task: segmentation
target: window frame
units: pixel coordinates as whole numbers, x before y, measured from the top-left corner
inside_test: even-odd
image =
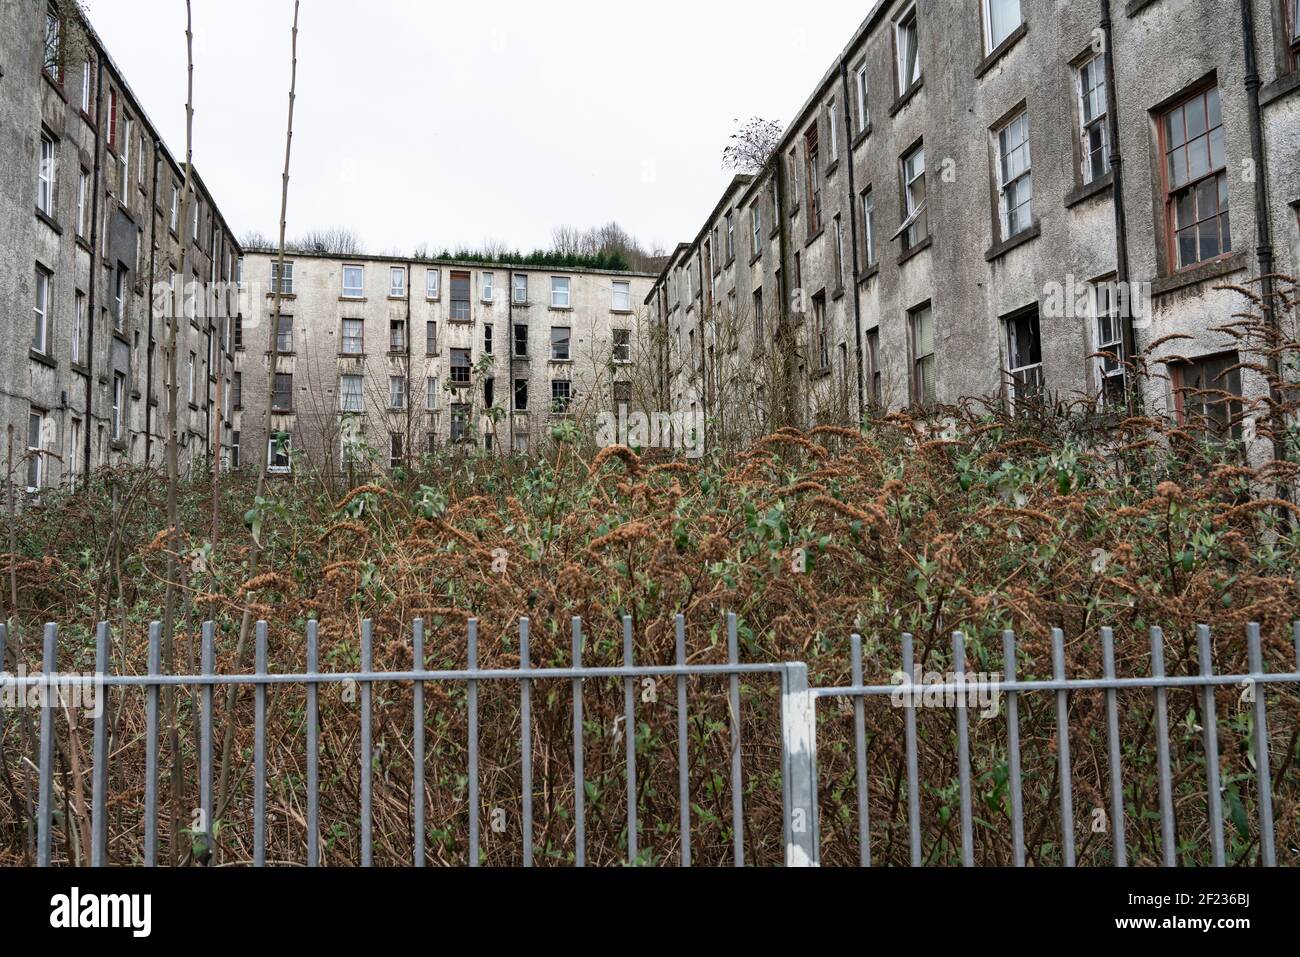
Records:
[[[1159,110],[1157,116],[1160,180],[1164,204],[1165,252],[1169,275],[1173,275],[1229,258],[1234,252],[1231,231],[1231,192],[1226,127],[1223,122],[1220,87],[1216,81],[1197,86]],[[1199,208],[1197,195],[1201,186],[1212,179],[1217,181],[1216,205],[1219,234],[1219,253],[1215,256],[1182,264],[1178,235],[1177,196],[1188,193]],[[1170,178],[1170,154],[1189,145],[1187,139],[1179,146],[1170,151],[1168,138],[1169,118],[1177,111],[1183,111],[1185,137],[1186,135],[1186,106],[1199,98],[1205,98],[1206,130],[1192,139],[1205,138],[1208,170],[1196,179],[1191,178],[1189,162],[1187,182],[1175,188]],[[1223,163],[1216,168],[1213,164],[1213,133],[1216,129],[1223,130]],[[1212,92],[1219,101],[1219,126],[1209,126],[1209,97]],[[1200,256],[1200,225],[1210,220],[1198,217],[1193,224],[1196,228],[1197,256]],[[1227,249],[1223,247],[1225,215],[1227,219]],[[1227,192],[1226,202],[1221,196]]]
[[[113,374],[111,415],[110,424],[110,438],[113,443],[119,442],[123,439],[126,397],[126,377],[124,373],[115,371]]]
[[[50,354],[51,336],[51,319],[53,295],[53,273],[38,264],[35,269],[35,291],[33,313],[33,337],[30,344],[33,351],[46,357]]]
[[[365,269],[363,265],[353,264],[344,264],[342,268],[342,298],[359,300],[365,298]],[[359,274],[359,280],[357,284],[349,287],[348,278],[350,272]]]
[[[914,2],[903,9],[893,22],[896,92],[899,99],[903,98],[914,88],[923,82],[923,65],[921,51],[918,5]],[[905,79],[906,56],[902,41],[910,29],[915,44],[913,69],[907,75],[911,79]]]
[[[1104,408],[1112,404],[1108,397],[1108,386],[1111,380],[1119,380],[1119,399],[1121,403],[1127,391],[1127,373],[1124,356],[1124,327],[1114,279],[1095,282],[1090,298],[1091,326],[1093,353],[1091,358],[1095,388],[1099,406]],[[1104,337],[1102,329],[1103,313],[1102,295],[1106,297],[1105,316],[1114,323],[1113,338]],[[1103,353],[1113,355],[1114,359],[1108,359]],[[1113,362],[1115,367],[1107,368]]]
[[[860,206],[863,228],[863,249],[865,260],[865,269],[869,270],[877,267],[879,263],[878,230],[876,221],[874,193],[872,185],[869,184],[860,196]]]
[[[1075,66],[1075,88],[1077,108],[1076,114],[1079,125],[1078,140],[1080,144],[1080,172],[1082,185],[1091,185],[1111,173],[1108,89],[1104,53],[1097,53]],[[1091,160],[1096,152],[1091,148],[1090,134],[1094,128],[1100,131],[1101,143],[1099,149],[1103,169],[1099,173],[1094,170]],[[1100,112],[1089,121],[1087,115],[1087,105],[1090,94],[1100,92]],[[1085,89],[1085,74],[1095,66],[1100,72],[1100,80],[1089,89]]]
[[[267,474],[286,475],[292,474],[292,434],[284,430],[277,430],[275,434],[268,438],[267,447]],[[283,454],[284,465],[277,465],[277,463]]]
[[[996,191],[998,202],[998,218],[1000,229],[1000,240],[1004,242],[1029,231],[1033,225],[1033,175],[1031,134],[1027,107],[1022,107],[993,131],[996,165]],[[1024,167],[1014,176],[1010,176],[1009,157],[1022,150],[1025,158]],[[1023,123],[1024,138],[1008,151],[1008,137],[1016,127]],[[1017,200],[1022,198],[1019,191],[1021,184],[1027,184],[1028,199],[1011,206],[1011,192],[1015,188]],[[1026,220],[1013,230],[1012,216],[1021,210],[1025,210]]]
[[[360,357],[365,355],[365,323],[363,319],[352,317],[345,317],[341,320],[340,335],[340,355],[348,357]],[[348,336],[349,324],[355,324],[358,331],[357,336]],[[355,342],[357,347],[353,349],[348,347],[350,342]]]
[[[626,280],[611,280],[612,300],[612,311],[619,313],[628,313],[632,312],[631,287],[631,282]],[[620,295],[623,301],[620,306]]]
[[[450,286],[448,320],[452,322],[468,323],[473,321],[472,300],[473,295],[472,291],[473,281],[472,273],[461,270],[454,270],[450,273],[449,282]],[[458,284],[463,284],[464,296],[458,296]]]
[[[1013,415],[1017,413],[1021,406],[1040,398],[1045,387],[1044,366],[1042,352],[1041,319],[1037,306],[1008,315],[1002,319],[1007,346],[1006,386],[1008,403]],[[1027,323],[1028,334],[1025,338],[1030,350],[1028,357],[1020,354],[1021,340],[1019,336],[1019,323]],[[1022,377],[1034,380],[1021,391]],[[1037,360],[1033,361],[1033,351],[1037,348]]]
[[[38,162],[38,178],[37,209],[52,220],[55,216],[56,207],[57,170],[58,166],[57,151],[57,141],[53,135],[42,131],[40,137],[40,150]]]
[[[572,277],[556,276],[551,276],[551,309],[572,309]],[[561,304],[558,300],[562,291],[563,304]]]
[[[921,407],[933,406],[937,401],[937,352],[935,340],[935,326],[932,301],[927,301],[907,311],[909,349],[911,353],[911,362],[910,389],[914,404]],[[918,332],[918,321],[923,313],[929,313],[929,352],[921,353]],[[926,395],[926,379],[925,372],[928,368],[930,393]]]
[[[997,0],[982,0],[981,5],[985,56],[989,56],[1010,39],[1025,22],[1023,4],[1018,0],[1011,0],[1016,4],[1017,22],[1000,38],[995,40],[993,32],[993,4]]]
[[[855,69],[855,96],[857,103],[857,125],[856,130],[857,136],[865,133],[871,124],[870,112],[869,83],[869,62],[864,58]]]
[[[438,268],[426,268],[426,301],[439,301],[440,297],[441,281],[440,283],[441,270]]]
[[[495,274],[491,271],[485,271],[480,273],[481,298],[484,303],[493,303],[495,295]]]
[[[407,271],[405,267],[400,267],[390,266],[390,285],[388,297],[391,299],[405,299],[407,286]],[[400,277],[400,282],[394,282]]]
[[[293,393],[293,373],[274,372],[272,378],[272,395],[271,400],[273,413],[286,414],[293,414],[294,410]],[[282,405],[277,405],[278,398],[283,395],[286,399],[286,403]],[[282,381],[287,388],[282,391],[279,387]]]
[[[573,362],[572,331],[572,326],[551,326],[550,361],[555,362]],[[556,354],[563,344],[564,356]],[[564,333],[563,337],[557,338],[557,333]]]
[[[339,380],[339,413],[344,415],[364,414],[364,376],[359,373],[342,373]],[[357,387],[354,391],[344,387],[354,382]],[[348,402],[353,398],[355,402]]]
[[[29,415],[26,447],[27,463],[27,480],[25,484],[26,492],[34,494],[44,487],[45,475],[45,454],[44,447],[46,411],[29,406]],[[36,438],[33,442],[33,432]],[[33,483],[33,473],[36,479]]]
[[[388,411],[403,412],[407,410],[409,404],[407,400],[407,377],[403,375],[389,374]]]
[[[907,252],[922,245],[931,236],[928,221],[928,185],[926,181],[925,143],[921,140],[902,154],[899,164],[902,204],[902,222],[896,235],[903,238],[903,251]],[[920,170],[918,176],[908,179],[908,168],[909,160],[918,154],[920,158]],[[918,203],[914,198],[913,187],[917,182],[921,183],[923,196]],[[924,235],[917,234],[915,239],[912,238],[914,229],[924,224]]]

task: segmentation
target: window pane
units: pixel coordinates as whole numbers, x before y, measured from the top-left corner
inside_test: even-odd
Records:
[[[1184,115],[1184,108],[1180,107],[1170,112],[1166,119],[1166,130],[1167,146],[1171,148],[1179,146],[1186,142]]]

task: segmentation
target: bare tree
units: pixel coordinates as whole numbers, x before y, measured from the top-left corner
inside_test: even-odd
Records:
[[[291,243],[290,247],[302,252],[336,255],[362,255],[365,251],[365,245],[359,234],[350,228],[343,226],[334,226],[329,228],[309,230],[297,240]]]
[[[267,249],[272,247],[272,240],[265,234],[257,230],[246,230],[239,238],[239,243],[242,248],[246,250],[251,249]]]
[[[723,168],[745,174],[756,174],[764,168],[782,139],[783,129],[779,123],[753,117],[743,124],[737,119],[738,129],[731,135],[729,144],[723,149]]]
[[[558,254],[575,256],[582,254],[582,248],[583,236],[582,231],[574,227],[566,225],[562,225],[554,228],[552,235],[552,250]]]
[[[278,332],[283,302],[283,281],[286,252],[286,233],[294,111],[296,97],[297,51],[299,0],[295,0],[294,15],[291,36],[291,70],[284,169],[282,176],[282,200],[280,218],[278,265],[280,281],[275,282],[274,317],[269,330],[269,378],[274,383],[279,357]],[[239,689],[231,685],[226,694],[226,724],[223,737],[219,793],[220,797],[216,805],[218,815],[223,814],[228,801],[234,739],[235,707]],[[263,423],[263,434],[267,440],[267,447],[254,457],[259,467],[256,485],[256,498],[261,499],[264,491],[271,445],[278,440],[273,437],[274,387],[267,394]],[[251,608],[246,607],[243,613],[236,652],[236,661],[243,666],[252,620]],[[261,549],[259,538],[255,535],[248,556],[248,581],[257,577]]]

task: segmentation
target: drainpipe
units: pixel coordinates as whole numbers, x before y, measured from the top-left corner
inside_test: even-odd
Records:
[[[1250,0],[1241,0],[1244,49],[1245,85],[1247,97],[1247,117],[1250,130],[1251,157],[1255,172],[1256,251],[1260,273],[1263,319],[1273,331],[1278,328],[1274,299],[1274,266],[1265,153],[1259,92],[1261,85],[1255,48],[1256,35],[1253,10]],[[1281,406],[1280,386],[1281,370],[1277,354],[1269,356],[1269,366],[1272,373],[1270,387],[1274,460],[1286,461],[1286,451],[1283,436],[1284,425],[1277,411]],[[1279,498],[1289,499],[1289,491],[1279,486]]]
[[[103,97],[105,53],[99,49],[97,57],[95,144],[95,156],[93,174],[93,186],[91,236],[91,258],[89,276],[86,365],[84,461],[83,475],[86,482],[90,480],[92,465],[92,435],[94,431],[92,420],[93,400],[95,331],[97,319],[97,285],[96,278],[100,240],[99,212],[102,176],[102,125],[104,121]]]
[[[1130,273],[1120,131],[1118,101],[1114,55],[1114,34],[1111,13],[1111,0],[1101,0],[1101,27],[1104,36],[1105,52],[1104,59],[1107,93],[1107,118],[1110,147],[1109,159],[1112,178],[1112,188],[1116,243],[1116,279],[1121,288],[1126,288],[1130,280]],[[1131,291],[1128,297],[1129,308],[1123,314],[1123,360],[1128,364],[1137,354],[1137,343],[1132,306],[1133,298]],[[1137,414],[1142,404],[1142,398],[1130,370],[1126,372],[1127,392],[1130,416]]]
[[[786,166],[784,155],[776,151],[768,161],[774,164],[773,174],[777,184],[776,210],[780,247],[780,280],[777,284],[778,300],[780,306],[777,316],[778,343],[785,346],[784,339],[790,328],[790,298],[792,277],[791,272],[792,262],[790,258],[788,194],[785,174]],[[789,418],[793,419],[795,404],[793,382],[794,350],[787,347],[784,351],[783,373],[785,377],[783,401]],[[787,425],[795,424],[791,420]]]
[[[847,149],[846,161],[849,191],[849,218],[851,233],[852,271],[852,285],[851,292],[853,303],[856,349],[856,364],[855,368],[858,402],[859,426],[865,413],[864,364],[861,305],[859,294],[859,283],[860,279],[857,212],[852,123],[850,104],[851,93],[847,59],[842,57],[840,63],[844,124]]]
[[[506,405],[508,411],[510,444],[509,454],[513,454],[515,447],[515,387],[514,355],[515,349],[514,338],[513,305],[514,290],[513,283],[513,268],[507,268],[507,344],[508,350],[506,363],[508,378],[506,385],[508,398]]]
[[[153,425],[153,376],[155,349],[154,332],[154,292],[156,280],[156,244],[158,183],[162,152],[162,141],[156,138],[153,145],[155,150],[149,208],[150,225],[149,238],[150,253],[149,258],[149,288],[147,298],[147,331],[145,404],[146,408],[145,430],[146,446],[146,464],[152,463]]]

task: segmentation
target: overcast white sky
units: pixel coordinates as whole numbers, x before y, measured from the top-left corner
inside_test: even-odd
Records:
[[[341,224],[357,230],[372,253],[500,239],[523,249],[548,245],[554,225],[592,226],[614,219],[649,246],[689,241],[719,198],[730,175],[721,169],[721,151],[737,119],[758,115],[787,123],[869,11],[871,0],[801,0],[798,18],[770,0],[664,0],[638,5],[596,0],[498,0],[456,3],[391,0],[303,0],[300,17],[299,62],[288,233]],[[277,233],[288,85],[292,0],[195,0],[195,163],[235,232]],[[89,16],[178,160],[184,153],[185,48],[183,0],[88,0]]]

